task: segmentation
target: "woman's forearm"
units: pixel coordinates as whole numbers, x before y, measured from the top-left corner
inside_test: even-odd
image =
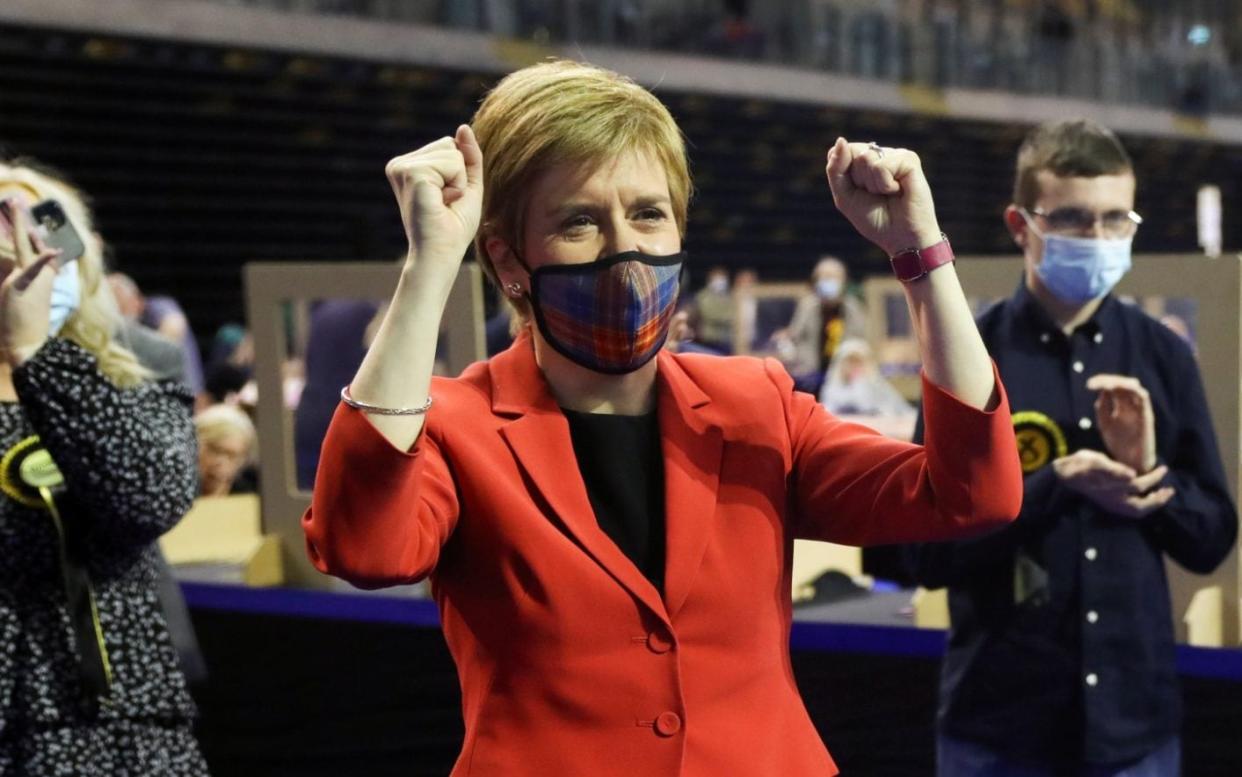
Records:
[[[428,399],[442,315],[455,278],[447,272],[452,263],[410,261],[405,265],[391,303],[359,369],[350,385],[351,396],[361,402],[387,408],[421,408]],[[423,427],[425,415],[390,415],[368,414],[369,422],[397,449],[408,450],[417,439]]]
[[[442,316],[464,254],[479,226],[482,196],[482,154],[472,130],[463,124],[452,138],[447,136],[388,162],[385,171],[398,202],[409,243],[409,255],[390,306],[349,389],[353,399],[369,405],[392,409],[421,408],[427,404]],[[368,413],[369,421],[393,446],[405,452],[415,443],[424,425],[424,414],[392,415]]]
[[[954,266],[950,264],[937,268],[921,279],[903,285],[919,345],[923,367],[929,379],[964,403],[983,410],[994,410],[998,398],[991,361],[977,328]]]
[[[826,172],[836,206],[859,232],[893,257],[913,247],[925,249],[941,241],[932,194],[918,156],[908,149],[885,148],[876,144],[849,143],[840,137],[828,153]],[[981,409],[993,409],[999,398],[989,357],[974,322],[953,265],[942,265],[920,278],[904,285],[926,375],[932,382],[966,404]]]

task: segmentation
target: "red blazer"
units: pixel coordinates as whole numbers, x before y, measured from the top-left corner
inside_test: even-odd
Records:
[[[791,378],[774,360],[659,354],[656,402],[665,466],[667,554],[663,596],[597,525],[575,462],[568,426],[536,364],[530,339],[524,335],[509,350],[455,378],[433,381],[434,404],[420,439],[409,453],[396,450],[355,410],[339,406],[325,441],[312,504],[303,520],[310,555],[317,568],[366,588],[412,582],[429,576],[462,685],[466,738],[452,775],[520,777],[682,777],[834,775],[837,771],[800,701],[789,657],[792,540],[796,537],[862,545],[957,538],[1011,521],[1020,508],[1022,480],[1006,399],[991,414],[974,410],[925,381],[926,448],[892,440],[830,416],[810,395],[793,391]]]

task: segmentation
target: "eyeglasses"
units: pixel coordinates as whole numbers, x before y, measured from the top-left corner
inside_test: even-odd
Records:
[[[1142,217],[1133,210],[1113,210],[1098,214],[1087,209],[1074,207],[1062,207],[1048,212],[1038,208],[1031,208],[1028,212],[1045,220],[1048,226],[1048,231],[1054,234],[1070,236],[1091,236],[1094,232],[1097,221],[1100,225],[1101,233],[1108,238],[1125,238],[1134,235],[1138,227],[1143,221]]]

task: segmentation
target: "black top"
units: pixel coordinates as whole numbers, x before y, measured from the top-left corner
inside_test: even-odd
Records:
[[[1093,394],[1084,385],[1093,374],[1114,373],[1136,377],[1149,392],[1154,410],[1158,458],[1171,469],[1166,481],[1177,494],[1163,509],[1137,520],[1110,515],[1059,484],[1039,439],[1019,435],[1025,475],[1024,504],[1014,524],[977,540],[919,546],[911,551],[920,583],[932,587],[949,586],[952,626],[942,674],[939,724],[944,732],[1012,755],[1114,763],[1142,757],[1179,731],[1181,710],[1164,554],[1193,572],[1207,573],[1221,563],[1234,543],[1238,519],[1228,491],[1199,373],[1191,350],[1177,335],[1135,307],[1107,296],[1091,319],[1066,338],[1024,286],[983,315],[978,325],[1008,392],[1013,412],[1040,412],[1063,432],[1068,453],[1084,448],[1107,452],[1096,426]]]
[[[584,413],[563,409],[569,425],[573,447],[590,502],[600,527],[651,582],[662,592],[665,558],[665,513],[663,463],[657,419],[655,412],[634,416]]]
[[[159,559],[154,542],[187,511],[197,490],[197,452],[190,412],[192,397],[181,384],[162,380],[120,390],[103,376],[93,355],[67,340],[53,338],[12,374],[19,403],[0,403],[0,451],[6,451],[25,438],[37,434],[64,476],[66,497],[58,500],[70,550],[89,575],[113,675],[109,705],[84,705],[67,599],[61,573],[57,530],[47,510],[23,503],[6,492],[0,496],[0,707],[0,773],[10,764],[17,774],[158,774],[179,777],[208,774],[190,731],[194,708],[160,609],[156,588]]]

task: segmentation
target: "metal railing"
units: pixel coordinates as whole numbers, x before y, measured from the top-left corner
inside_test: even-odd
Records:
[[[304,13],[337,14],[472,30],[547,43],[601,44],[785,64],[817,70],[935,88],[961,87],[1159,107],[1194,114],[1242,112],[1242,70],[1232,59],[1239,42],[1229,38],[1242,30],[1242,10],[1229,0],[1114,0],[1110,3],[1064,0],[770,0],[760,3],[718,0],[216,0],[222,4],[256,6]],[[1086,12],[1093,6],[1109,6],[1111,12]]]

